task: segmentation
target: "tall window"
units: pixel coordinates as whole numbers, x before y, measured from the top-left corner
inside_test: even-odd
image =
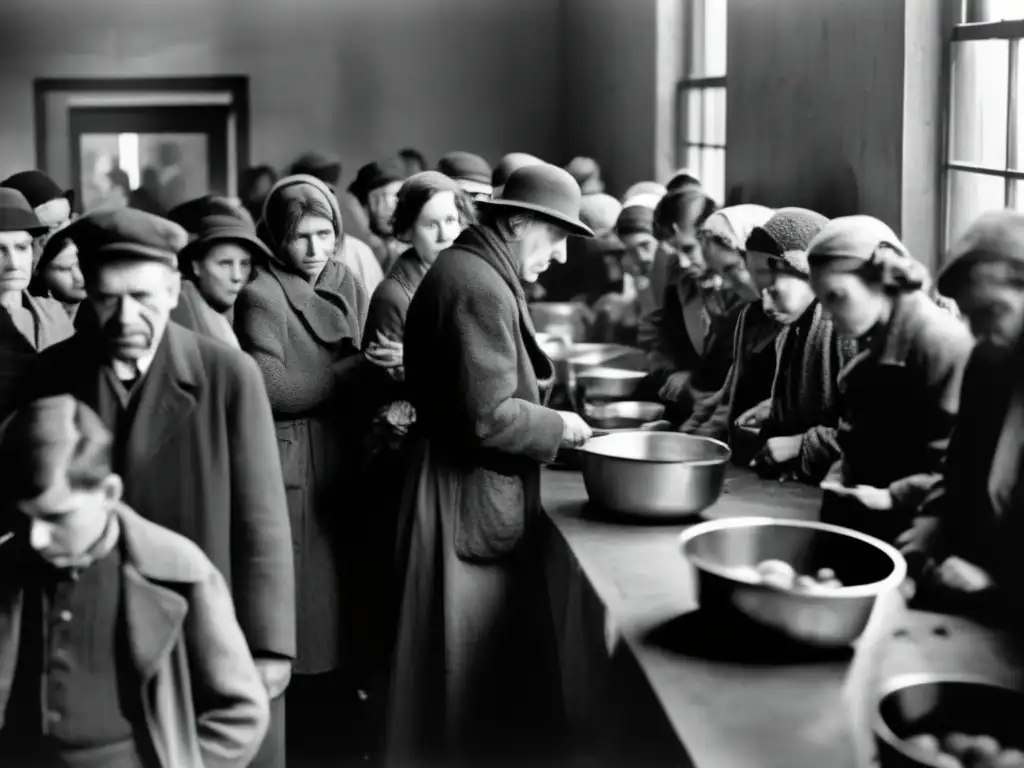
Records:
[[[726,89],[727,0],[683,0],[684,8],[683,18],[685,47],[684,72],[677,89],[677,108],[680,142],[678,156],[679,164],[689,167],[700,176],[708,192],[720,203],[725,199]]]
[[[945,173],[947,209],[945,238],[950,244],[984,211],[1006,207],[1024,210],[1024,115],[1021,110],[1024,81],[1024,52],[1020,49],[1024,36],[1024,0],[965,0],[961,3],[959,23],[955,26],[952,39],[949,120]]]

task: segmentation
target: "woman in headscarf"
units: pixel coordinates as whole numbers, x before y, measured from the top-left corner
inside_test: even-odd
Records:
[[[760,224],[746,227],[747,238],[738,249],[737,224],[731,224],[729,230],[724,230],[725,217],[710,217],[701,231],[709,273],[722,281],[718,284],[705,275],[698,284],[710,315],[707,344],[690,389],[695,393],[693,411],[680,431],[726,441],[732,446],[734,462],[745,463],[752,458],[754,450],[753,440],[747,441],[731,428],[738,417],[769,398],[771,385],[775,372],[775,340],[782,327],[765,309],[761,301],[761,291],[747,265],[749,234],[767,223],[773,214],[769,209],[744,205],[722,210],[744,210],[747,224],[753,224],[752,217],[761,219]],[[720,376],[721,384],[709,393],[706,387]]]
[[[386,762],[391,765],[488,765],[503,760],[529,766],[542,758],[556,675],[546,663],[553,638],[550,610],[538,569],[536,515],[540,514],[540,464],[553,460],[560,446],[580,446],[592,433],[577,414],[554,411],[540,404],[538,380],[550,378],[554,371],[535,338],[522,283],[535,281],[551,261],[563,259],[567,235],[591,233],[579,220],[580,189],[569,173],[549,165],[532,165],[511,174],[502,197],[482,204],[482,224],[468,228],[428,271],[410,305],[404,330],[406,383],[417,414],[417,432],[400,519],[399,554],[403,587],[390,699]]]
[[[171,313],[171,320],[194,331],[237,348],[240,344],[233,328],[235,302],[251,277],[254,264],[268,264],[273,257],[269,249],[257,236],[255,230],[239,210],[228,199],[211,196],[200,200],[194,210],[195,220],[189,231],[193,233],[193,239],[178,255],[179,270],[184,278],[178,304]]]
[[[289,752],[335,753],[340,740],[337,732],[345,704],[355,699],[355,691],[345,686],[343,675],[350,660],[350,641],[345,631],[342,546],[348,542],[344,511],[352,496],[351,485],[357,440],[354,424],[360,399],[356,382],[364,365],[360,351],[368,300],[362,285],[341,262],[333,258],[342,234],[341,214],[332,191],[318,178],[300,175],[283,178],[268,193],[258,231],[274,257],[257,271],[236,302],[236,331],[242,347],[254,357],[262,372],[274,414],[289,509],[296,571],[297,655],[288,695],[287,722]]]
[[[831,319],[818,302],[810,285],[807,249],[813,239],[828,223],[827,218],[813,211],[796,208],[782,208],[764,226],[755,228],[747,241],[747,262],[755,283],[761,289],[763,305],[769,316],[783,326],[776,340],[777,359],[769,403],[762,423],[757,415],[741,426],[758,431],[757,442],[760,448],[753,464],[762,476],[796,479],[817,485],[839,457],[837,430],[839,419],[838,375],[855,353],[855,344],[835,334]]]
[[[858,353],[842,373],[839,383],[843,404],[843,416],[838,437],[842,456],[821,485],[826,491],[821,517],[891,541],[908,528],[913,513],[939,479],[958,406],[961,379],[973,342],[967,328],[949,312],[937,306],[929,296],[930,280],[926,267],[914,259],[887,225],[869,216],[851,216],[832,220],[809,246],[809,260],[812,288],[840,335],[857,341]]]
[[[375,292],[370,302],[363,342],[363,351],[371,366],[367,373],[367,406],[375,412],[361,459],[360,481],[365,495],[363,523],[366,527],[358,555],[363,562],[361,569],[372,588],[365,590],[362,617],[367,622],[358,640],[365,645],[372,673],[379,673],[389,660],[392,638],[389,631],[394,609],[393,561],[397,513],[402,491],[402,480],[408,461],[408,434],[416,419],[404,382],[403,341],[408,308],[419,286],[441,252],[450,247],[466,226],[476,223],[474,203],[453,179],[438,172],[426,171],[408,178],[399,192],[392,228],[400,240],[410,245]]]
[[[37,263],[29,288],[29,293],[34,296],[51,298],[60,302],[71,319],[75,319],[80,305],[86,298],[84,280],[79,263],[77,246],[58,229],[48,238]]]

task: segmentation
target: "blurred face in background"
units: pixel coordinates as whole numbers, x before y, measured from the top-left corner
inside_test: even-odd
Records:
[[[85,283],[83,275],[80,268],[77,248],[72,242],[68,241],[54,259],[49,262],[43,269],[44,281],[54,298],[66,304],[79,304],[86,298]]]
[[[307,215],[300,220],[291,236],[284,244],[285,255],[290,264],[303,274],[312,282],[317,279],[337,248],[337,233],[331,220],[319,216]]]
[[[757,301],[761,299],[761,291],[755,283],[747,264],[746,254],[729,247],[714,238],[707,238],[704,244],[704,254],[709,268],[719,275],[730,289],[746,301]]]
[[[442,191],[433,195],[421,209],[410,231],[406,237],[422,260],[428,265],[432,265],[440,253],[451,246],[463,229],[459,212],[456,202],[455,193],[450,191]]]
[[[34,237],[27,232],[0,232],[0,294],[24,291],[28,286],[32,275],[34,260]]]
[[[398,193],[402,186],[402,181],[395,181],[375,189],[367,194],[367,207],[375,233],[386,235],[391,234],[391,220],[397,205]]]
[[[250,278],[252,269],[252,257],[248,250],[235,242],[214,243],[202,258],[196,260],[192,267],[197,287],[204,298],[216,311],[223,313],[232,308],[238,296]]]
[[[620,238],[625,248],[623,266],[626,272],[633,275],[645,275],[650,271],[659,247],[659,242],[653,235],[645,233],[633,233],[624,235]]]
[[[1024,328],[1024,288],[1014,266],[1001,262],[978,263],[971,271],[964,284],[954,297],[962,314],[967,320],[973,334],[978,340],[1003,348],[1011,347],[1016,341]]]
[[[778,262],[776,258],[767,254],[752,251],[747,253],[747,262],[755,284],[760,289],[765,312],[779,323],[790,324],[798,320],[813,302],[815,298],[814,293],[808,281],[796,275],[780,271],[777,267]]]
[[[131,363],[145,358],[154,352],[165,331],[172,310],[177,304],[180,292],[180,274],[163,263],[147,261],[107,263],[99,267],[94,274],[87,275],[87,303],[93,311],[102,339],[111,358]]]
[[[672,234],[662,241],[662,246],[674,255],[683,273],[691,277],[700,277],[707,269],[708,265],[702,244],[692,228],[682,228],[677,225],[673,225]]]
[[[858,274],[836,270],[827,264],[811,268],[811,286],[822,306],[831,316],[837,332],[843,337],[856,339],[862,337],[874,327],[891,307],[891,300],[886,294],[881,284],[869,284]]]

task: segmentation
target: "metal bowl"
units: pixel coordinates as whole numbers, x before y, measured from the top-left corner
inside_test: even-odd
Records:
[[[741,616],[800,643],[826,648],[847,646],[859,637],[865,629],[879,595],[895,590],[906,578],[907,566],[902,554],[885,542],[847,528],[818,522],[764,518],[728,518],[695,525],[681,535],[682,553],[697,570],[698,598],[702,610]],[[735,568],[754,565],[768,559],[785,561],[799,573],[812,574],[823,568],[831,568],[845,586],[825,593],[792,592],[737,578]]]
[[[620,401],[608,403],[584,405],[584,416],[588,423],[593,427],[604,430],[634,430],[643,425],[661,419],[665,410],[665,406],[659,403],[636,401]]]
[[[536,331],[552,336],[561,337],[571,342],[585,338],[587,327],[587,318],[590,312],[586,304],[575,302],[533,302],[529,306],[530,315]]]
[[[608,400],[619,400],[628,398],[634,394],[647,374],[642,371],[637,371],[599,366],[584,369],[578,372],[575,377],[577,386],[582,390],[582,395],[585,399]]]
[[[952,732],[993,736],[1005,747],[1024,749],[1024,691],[974,676],[956,675],[914,674],[892,678],[886,685],[874,713],[873,730],[882,768],[941,768],[941,764],[915,749],[905,741],[919,734],[931,734],[941,737]]]
[[[648,518],[673,518],[696,514],[716,502],[722,491],[727,463],[731,455],[728,446],[716,440],[673,432],[625,431],[593,438],[579,450],[583,476],[589,500],[611,512]]]

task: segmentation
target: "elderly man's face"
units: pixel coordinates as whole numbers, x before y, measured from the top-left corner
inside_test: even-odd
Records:
[[[0,232],[0,293],[12,293],[26,290],[31,279],[34,258],[33,237],[27,232]]]
[[[567,246],[568,232],[554,225],[540,221],[531,221],[526,227],[520,241],[520,277],[524,282],[535,283],[543,272],[547,270],[553,260],[565,264],[567,257]]]
[[[93,309],[101,335],[112,358],[133,363],[148,356],[158,345],[167,326],[171,312],[177,304],[180,292],[180,274],[164,264],[153,262],[122,262],[103,265],[87,277],[87,302]]]

